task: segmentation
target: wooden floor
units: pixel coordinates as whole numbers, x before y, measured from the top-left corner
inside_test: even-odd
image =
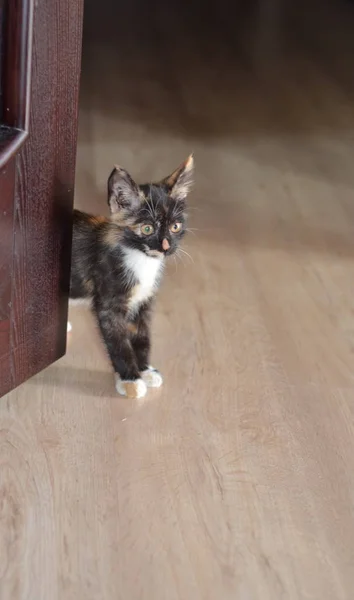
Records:
[[[154,363],[165,375],[165,386],[139,402],[116,396],[110,367],[90,313],[81,308],[72,309],[68,356],[0,401],[0,599],[8,600],[351,600],[354,587],[354,72],[353,8],[340,2],[334,16],[330,4],[296,13],[253,9],[231,17],[227,11],[205,15],[176,1],[167,7],[156,2],[143,5],[87,7],[76,203],[80,208],[106,213],[105,184],[110,167],[119,161],[140,181],[165,175],[194,150],[198,177],[191,201],[191,227],[196,229],[184,245],[192,259],[170,264],[158,301],[154,323]]]

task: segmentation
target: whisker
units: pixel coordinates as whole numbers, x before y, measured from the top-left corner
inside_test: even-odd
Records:
[[[202,212],[204,212],[204,208],[203,210],[202,208],[188,205],[186,208],[186,211],[189,212],[191,210]]]
[[[188,252],[181,248],[178,248],[178,252],[179,251],[186,255],[190,260],[194,265],[194,261],[192,257]]]
[[[152,204],[151,190],[150,189],[149,194],[150,198],[146,198],[146,202],[149,213],[153,221],[154,219],[155,221],[155,212],[154,208]]]
[[[181,208],[177,207],[174,207],[172,212],[171,217],[172,219],[176,219],[183,216],[184,212]]]
[[[181,253],[180,255],[178,250],[177,249],[176,256],[182,263],[184,267],[185,265],[185,263],[182,257],[184,256]]]
[[[147,206],[146,206],[142,209],[142,213],[146,213],[149,216],[151,216],[151,211],[149,207]]]
[[[149,202],[147,198],[145,198],[145,205],[142,211],[147,213],[147,215],[151,216],[152,219],[153,217],[151,210],[151,207]]]

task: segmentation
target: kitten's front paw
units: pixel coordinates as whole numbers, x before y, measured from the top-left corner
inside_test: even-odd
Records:
[[[146,370],[141,373],[142,378],[145,383],[148,387],[154,387],[158,388],[162,385],[163,381],[162,375],[160,374],[158,370],[151,366],[149,366]]]
[[[116,373],[116,389],[118,393],[129,398],[141,398],[146,395],[147,387],[145,382],[141,378],[133,381],[122,380]]]

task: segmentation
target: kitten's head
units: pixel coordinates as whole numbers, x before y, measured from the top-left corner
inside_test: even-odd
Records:
[[[121,241],[128,246],[139,250],[150,256],[160,257],[164,255],[171,255],[176,251],[180,242],[186,231],[186,199],[193,180],[194,159],[192,155],[170,175],[158,183],[151,184],[137,185],[124,168],[116,166],[108,180],[108,202],[111,213],[111,221],[116,223],[123,229],[123,237]]]

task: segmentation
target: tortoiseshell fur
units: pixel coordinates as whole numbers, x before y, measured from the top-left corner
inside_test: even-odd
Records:
[[[153,300],[162,275],[165,258],[176,251],[186,231],[186,198],[192,181],[193,159],[191,155],[181,166],[168,177],[156,184],[146,184],[138,186],[124,169],[117,167],[113,170],[108,180],[108,202],[111,214],[109,218],[94,216],[75,210],[74,219],[70,296],[72,300],[85,299],[90,301],[116,375],[116,386],[119,393],[132,397],[145,396],[147,386],[157,387],[162,384],[162,376],[149,364],[150,348],[150,323]],[[152,233],[144,234],[152,228]]]

